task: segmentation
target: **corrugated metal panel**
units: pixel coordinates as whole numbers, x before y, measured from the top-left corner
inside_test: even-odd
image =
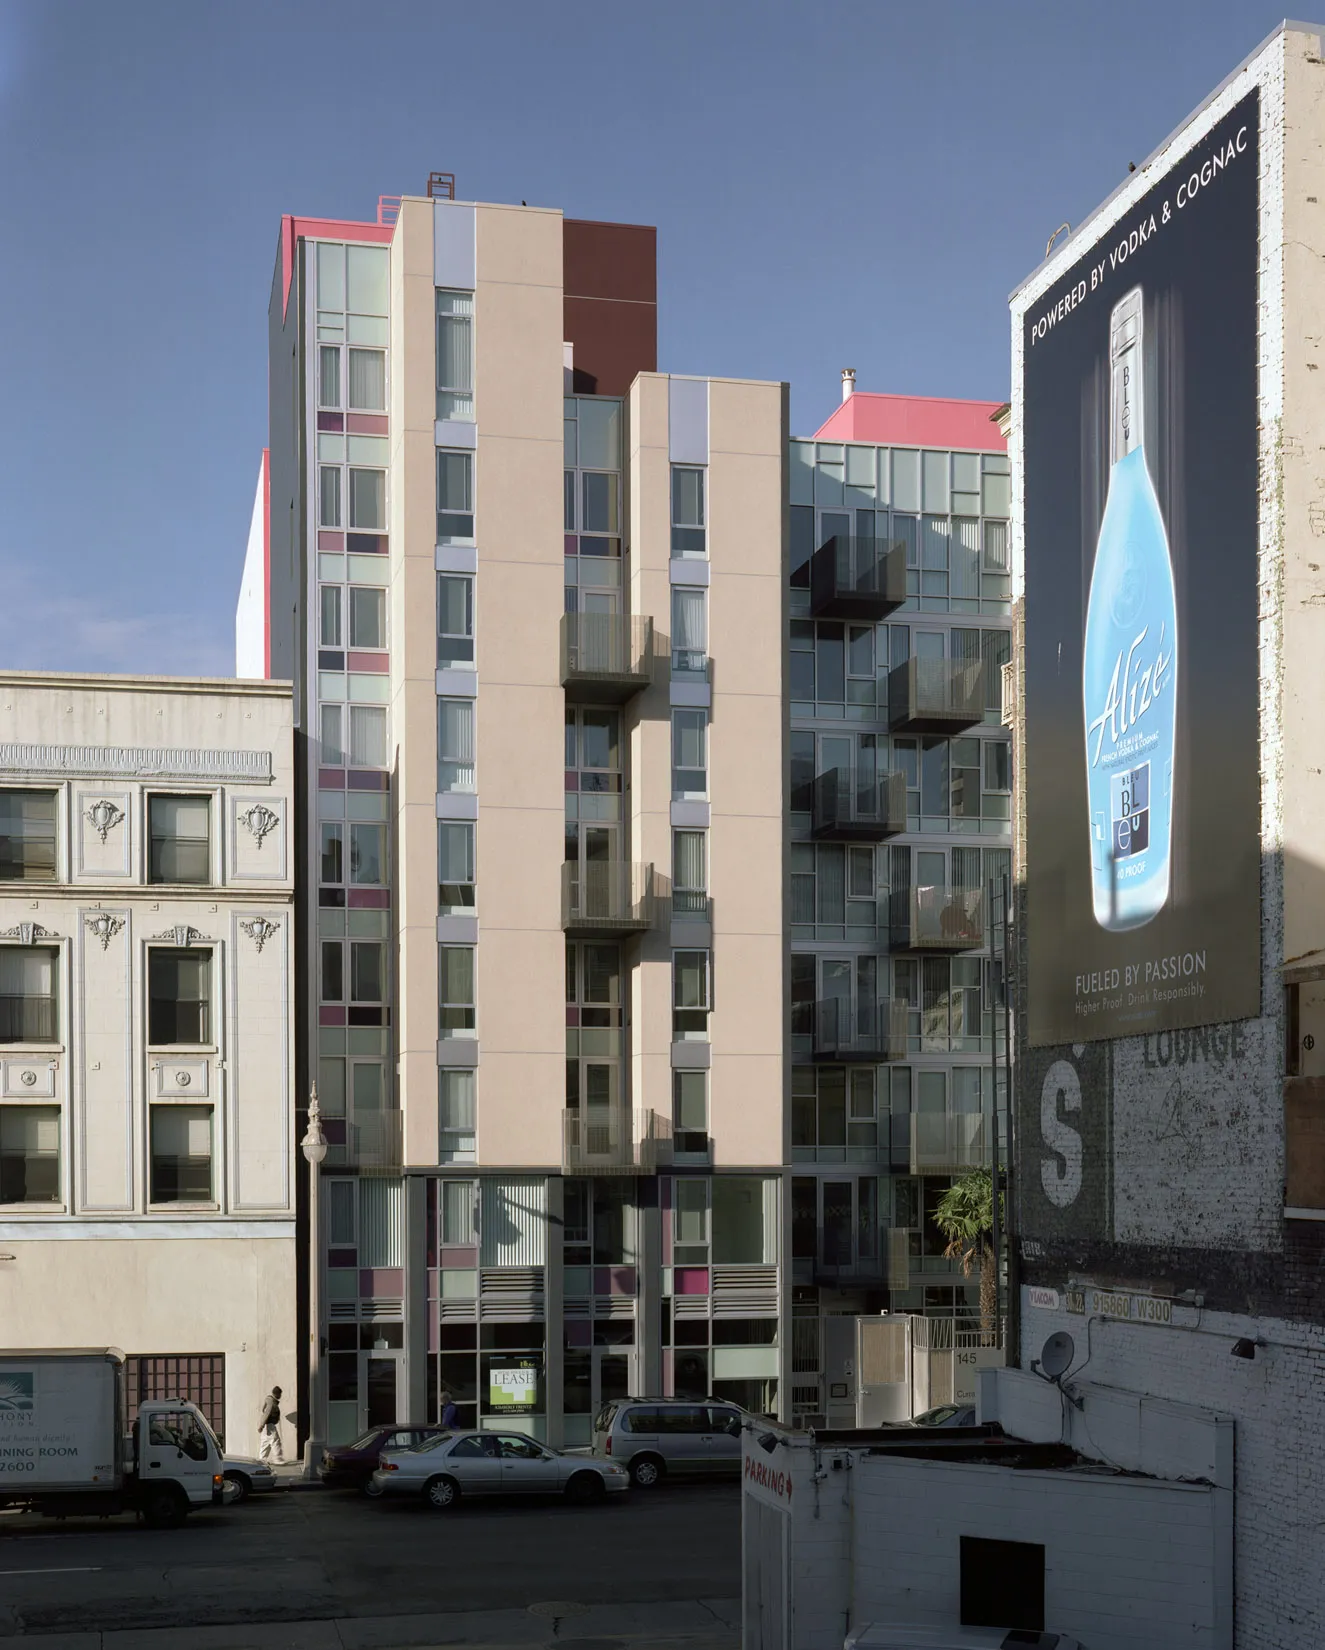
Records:
[[[709,1314],[709,1297],[705,1295],[678,1295],[673,1298],[673,1315],[675,1319],[688,1318],[707,1318]]]
[[[859,1361],[858,1380],[860,1385],[899,1384],[906,1380],[906,1341],[908,1322],[901,1318],[894,1320],[858,1320],[858,1351]]]
[[[715,1317],[749,1317],[776,1316],[778,1311],[778,1274],[775,1266],[714,1266],[712,1270],[712,1286],[714,1313]]]
[[[403,1265],[401,1232],[403,1207],[402,1184],[400,1178],[376,1177],[359,1179],[359,1266],[366,1268],[399,1267]]]
[[[775,1266],[780,1258],[779,1236],[780,1232],[779,1207],[781,1182],[776,1178],[765,1179],[763,1192],[764,1216],[764,1261]]]
[[[442,1300],[437,1303],[439,1322],[450,1321],[474,1322],[476,1318],[476,1303],[472,1301],[450,1301]]]
[[[403,1300],[382,1298],[372,1300],[366,1300],[361,1303],[359,1318],[363,1322],[403,1321]]]
[[[887,1263],[888,1267],[888,1286],[891,1291],[906,1291],[910,1286],[909,1230],[900,1228],[890,1228],[887,1233],[888,1243]]]
[[[535,1321],[543,1318],[545,1307],[545,1293],[544,1274],[541,1268],[495,1269],[480,1272],[480,1315],[486,1320]]]
[[[485,1177],[481,1178],[480,1227],[480,1265],[484,1267],[541,1267],[546,1265],[547,1186],[545,1178]]]
[[[634,1296],[614,1295],[594,1297],[594,1316],[600,1318],[632,1319],[634,1315],[636,1301]]]

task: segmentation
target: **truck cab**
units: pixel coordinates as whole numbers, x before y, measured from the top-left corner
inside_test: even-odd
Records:
[[[181,1522],[189,1507],[221,1501],[223,1488],[223,1449],[199,1409],[185,1399],[143,1402],[133,1426],[127,1472],[137,1480],[136,1502],[150,1521]],[[169,1501],[178,1516],[164,1516]]]

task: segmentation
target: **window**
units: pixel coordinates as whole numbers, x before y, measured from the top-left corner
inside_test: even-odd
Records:
[[[343,739],[344,713],[341,704],[325,704],[320,707],[321,763],[328,766],[341,766],[346,762]]]
[[[672,712],[673,795],[677,798],[702,798],[707,795],[706,712],[702,710],[679,709]]]
[[[676,829],[673,834],[673,914],[708,914],[708,899],[706,888],[706,832]]]
[[[0,880],[32,880],[53,879],[56,875],[56,793],[52,791],[24,790],[2,790],[0,794]]]
[[[439,1162],[473,1162],[476,1150],[475,1121],[475,1072],[471,1069],[441,1069],[439,1073]],[[472,1242],[472,1188],[463,1185],[469,1199],[470,1217],[470,1234],[467,1238],[443,1240]],[[443,1212],[445,1225],[446,1193],[452,1183],[443,1182]]]
[[[678,1070],[673,1073],[674,1134],[673,1143],[675,1152],[685,1154],[707,1155],[709,1148],[708,1117],[708,1072],[701,1070],[692,1071]]]
[[[342,644],[342,591],[338,585],[321,585],[320,590],[320,646],[328,648],[340,648]]]
[[[334,884],[343,882],[343,840],[344,826],[341,822],[325,823],[320,825],[320,869],[319,882],[326,884]]]
[[[674,951],[673,956],[673,1040],[705,1040],[708,1035],[708,1018],[710,1007],[709,956],[708,951]]]
[[[319,525],[324,528],[340,528],[342,524],[342,504],[341,499],[342,485],[340,468],[335,466],[321,466],[319,472]]]
[[[681,1266],[707,1263],[709,1254],[709,1183],[707,1179],[695,1177],[677,1177],[674,1181],[674,1205],[673,1264]]]
[[[671,472],[672,518],[671,547],[674,556],[706,556],[705,508],[705,470],[674,465]]]
[[[348,352],[348,407],[355,410],[384,411],[386,406],[385,394],[386,382],[386,357],[384,352],[376,349],[350,348]]]
[[[475,1032],[474,971],[474,947],[441,945],[439,949],[439,1030],[442,1038],[472,1038]]]
[[[443,1245],[468,1245],[476,1242],[475,1221],[475,1187],[471,1180],[442,1180],[441,1185],[440,1212],[441,1228],[441,1241]],[[473,1075],[467,1072],[442,1075]]]
[[[154,948],[149,953],[149,1020],[148,1037],[150,1045],[207,1045],[211,1043],[210,993],[211,952],[203,950]]]
[[[343,962],[343,943],[338,940],[322,940],[321,945],[321,982],[320,1001],[337,1003],[344,1001]],[[343,1091],[343,1061],[341,1065],[340,1085]]]
[[[0,1204],[33,1203],[51,1203],[60,1201],[59,1148],[60,1112],[57,1106],[0,1106]]]
[[[472,792],[475,788],[474,749],[474,708],[472,700],[459,698],[441,698],[438,702],[438,792]]]
[[[385,827],[380,824],[351,823],[350,828],[350,882],[363,886],[381,886],[385,881]]]
[[[672,586],[672,674],[705,674],[707,669],[707,590],[701,587]]]
[[[205,884],[210,881],[210,799],[204,796],[180,796],[156,795],[149,798],[149,881],[156,883]]]
[[[439,543],[455,540],[472,540],[474,533],[472,470],[472,454],[467,451],[452,451],[439,449],[437,453],[437,535]]]
[[[349,709],[350,737],[350,766],[384,768],[386,764],[386,712],[382,707],[353,705]]]
[[[439,574],[437,582],[437,608],[438,630],[437,664],[444,667],[472,665],[474,660],[473,601],[473,579],[466,575]]]
[[[380,470],[356,469],[351,468],[349,473],[350,508],[349,527],[356,530],[380,531],[386,528],[385,472]]]
[[[386,618],[385,589],[354,586],[349,592],[349,644],[351,648],[382,649],[386,647]]]
[[[319,346],[318,355],[319,359],[318,396],[319,406],[335,409],[341,406],[340,389],[340,351],[337,346]]]
[[[438,827],[438,854],[439,906],[443,913],[470,914],[475,905],[474,843],[474,826],[472,822],[454,821],[440,821]]]
[[[0,946],[0,1043],[45,1043],[58,1041],[56,986],[57,952],[53,947]]]
[[[473,419],[473,293],[439,290],[436,294],[436,418],[441,419],[469,420]]]
[[[212,1201],[212,1110],[210,1106],[188,1106],[173,1104],[157,1104],[151,1107],[150,1132],[151,1138],[150,1200],[154,1204],[181,1203],[204,1203]]]
[[[355,1003],[382,1003],[386,996],[386,983],[385,946],[379,941],[353,941],[349,943],[350,959],[350,1000]]]

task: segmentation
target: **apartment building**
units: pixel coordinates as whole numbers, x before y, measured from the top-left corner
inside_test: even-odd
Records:
[[[236,629],[241,672],[294,678],[300,854],[299,1106],[315,1081],[330,1150],[321,1172],[322,1438],[343,1440],[376,1419],[435,1417],[448,1391],[466,1422],[519,1425],[554,1443],[585,1443],[601,1402],[629,1392],[728,1397],[771,1411],[784,1403],[788,1232],[784,784],[787,768],[785,386],[657,372],[654,230],[574,221],[553,210],[458,202],[438,175],[426,197],[384,200],[374,224],[283,219],[271,299],[271,446],[263,462]]]
[[[1001,720],[1001,666],[1010,658],[1009,465],[996,404],[856,392],[848,372],[841,405],[811,439],[790,443],[790,870],[792,1359],[790,1415],[854,1423],[854,1314],[887,1309],[946,1317],[972,1328],[979,1287],[945,1251],[933,1212],[955,1175],[991,1163],[992,1130],[1005,1087],[999,976],[991,952],[991,884],[996,910],[1011,867],[1010,747]]]
[[[187,1393],[236,1447],[252,1446],[261,1398],[274,1382],[294,1390],[295,1218],[292,1172],[293,820],[291,698],[289,683],[5,671],[0,676],[0,1028],[0,1309],[10,1346],[120,1346],[129,1356],[134,1399]]]

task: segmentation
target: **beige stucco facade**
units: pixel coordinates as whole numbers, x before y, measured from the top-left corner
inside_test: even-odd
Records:
[[[287,683],[11,673],[0,675],[6,741],[0,744],[0,970],[0,1158],[0,1250],[0,1314],[10,1346],[113,1345],[140,1359],[208,1358],[223,1373],[224,1419],[235,1443],[252,1444],[261,1397],[273,1382],[295,1389],[295,1298],[292,1029],[294,844],[291,697]]]

